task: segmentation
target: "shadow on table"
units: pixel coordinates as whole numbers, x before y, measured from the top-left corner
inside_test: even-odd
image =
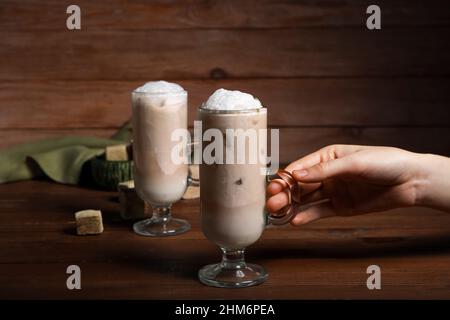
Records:
[[[154,246],[154,243],[149,243],[146,248],[141,246],[124,251],[117,250],[111,251],[110,258],[113,261],[121,261],[138,269],[148,270],[150,272],[160,274],[162,278],[166,276],[197,280],[197,271],[206,264],[220,262],[220,257],[219,252],[215,252],[214,249],[203,251],[189,251],[184,253],[172,247]]]
[[[419,255],[433,255],[437,253],[450,253],[450,235],[442,231],[436,231],[429,234],[417,236],[383,237],[355,237],[347,239],[343,241],[335,240],[321,241],[313,242],[309,241],[306,245],[302,243],[302,239],[294,240],[284,243],[280,239],[280,245],[275,247],[275,245],[266,246],[258,245],[251,249],[252,257],[260,260],[290,258],[342,258],[346,259],[357,258],[369,258],[392,257],[410,256]]]
[[[369,240],[362,238],[355,238],[345,242],[323,241],[310,247],[303,245],[300,239],[286,242],[280,239],[259,242],[247,250],[247,261],[264,265],[264,261],[280,259],[294,259],[325,258],[350,259],[411,256],[416,255],[426,256],[438,253],[450,253],[450,235],[440,234],[433,234],[414,238],[380,239],[373,238]],[[197,280],[197,273],[200,268],[207,264],[220,262],[220,253],[216,246],[211,243],[198,239],[198,245],[189,248],[180,244],[183,240],[178,241],[157,239],[161,241],[147,241],[146,247],[142,247],[142,242],[131,246],[125,250],[116,249],[110,251],[110,258],[114,261],[120,260],[139,269],[143,269],[160,274],[162,278],[167,275],[188,279]]]

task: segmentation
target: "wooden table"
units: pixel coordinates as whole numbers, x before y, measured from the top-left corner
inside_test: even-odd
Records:
[[[260,286],[242,289],[221,289],[206,287],[197,280],[197,271],[201,266],[220,260],[219,250],[203,236],[199,224],[199,204],[197,200],[181,201],[173,207],[174,216],[190,219],[192,230],[180,236],[164,238],[149,238],[136,235],[131,230],[132,222],[119,222],[117,196],[115,192],[98,191],[40,181],[30,181],[0,185],[0,298],[62,298],[77,299],[81,298],[144,299],[277,299],[356,298],[360,299],[399,298],[450,298],[450,214],[422,208],[400,210],[350,218],[333,218],[313,223],[303,228],[285,227],[268,229],[257,243],[248,249],[247,260],[264,266],[270,274],[268,281]],[[77,236],[74,232],[74,211],[88,208],[101,209],[104,216],[105,232],[98,236]],[[366,286],[366,268],[372,264],[380,265],[382,273],[382,290],[368,290]],[[73,264],[79,265],[81,270],[82,290],[68,290],[66,286],[66,268]]]

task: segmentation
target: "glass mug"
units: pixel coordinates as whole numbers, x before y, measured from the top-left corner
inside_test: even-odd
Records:
[[[266,227],[266,222],[276,225],[288,223],[299,210],[299,205],[292,200],[289,206],[278,215],[267,215],[265,207],[266,199],[266,191],[268,175],[265,160],[258,163],[231,163],[219,164],[211,161],[207,163],[204,159],[200,165],[200,207],[202,231],[209,240],[221,248],[223,255],[222,262],[205,266],[197,273],[201,282],[207,285],[226,288],[247,287],[264,282],[268,276],[267,272],[259,265],[246,263],[244,259],[245,248],[257,241]],[[208,129],[218,130],[222,133],[230,129],[238,129],[242,130],[253,129],[267,129],[267,108],[248,110],[231,111],[204,109],[200,106],[199,111],[199,118],[202,122],[202,156],[208,147],[205,143]],[[288,171],[279,170],[278,174],[279,178],[285,181],[293,199],[297,191],[297,184]],[[266,160],[267,135],[257,135],[257,145],[256,152]],[[251,147],[245,142],[245,154],[250,157]],[[225,152],[232,152],[233,159],[237,158],[234,150],[225,147]]]
[[[249,264],[245,262],[244,256],[245,246],[237,249],[228,248],[219,244],[223,253],[222,261],[217,264],[207,265],[200,270],[198,275],[201,282],[207,285],[226,288],[235,288],[252,286],[262,283],[268,278],[268,274],[263,267],[255,264]],[[282,209],[276,214],[271,214],[264,211],[262,215],[266,218],[266,225],[259,224],[259,229],[257,233],[261,234],[268,225],[280,226],[288,223],[299,213],[313,206],[330,201],[328,198],[305,205],[301,205],[293,199],[299,196],[298,184],[289,172],[281,169],[277,172],[276,176],[271,176],[267,175],[267,183],[279,179],[283,180],[286,184],[290,202],[286,207]]]
[[[188,161],[176,162],[172,157],[172,151],[181,145],[181,149],[188,149],[192,146],[185,140],[176,141],[172,140],[172,133],[179,129],[187,129],[187,92],[183,90],[178,92],[165,93],[133,92],[132,97],[133,152],[134,170],[134,178],[136,191],[140,198],[151,206],[153,210],[153,217],[134,223],[133,228],[135,233],[145,236],[168,236],[180,234],[189,230],[191,226],[187,220],[171,218],[171,205],[181,199],[188,185],[198,185],[198,182],[189,176]]]
[[[280,225],[290,222],[298,212],[305,209],[293,200],[298,194],[298,185],[290,173],[284,170],[279,170],[277,176],[285,182],[290,195],[291,203],[276,215],[268,215],[265,209],[267,181],[272,180],[266,173],[266,162],[253,164],[227,164],[207,163],[203,160],[200,166],[200,198],[202,231],[208,239],[218,245],[223,253],[222,262],[205,266],[199,270],[198,275],[200,281],[204,284],[212,286],[229,288],[246,287],[259,284],[265,281],[269,274],[259,265],[246,263],[244,259],[245,249],[259,239],[267,224]],[[199,107],[199,117],[202,122],[202,131],[215,128],[224,133],[228,129],[267,129],[267,108],[262,108],[250,110],[228,111],[206,109]],[[267,136],[258,136],[259,153],[262,145],[265,154],[267,142]],[[202,141],[202,155],[207,147]],[[206,136],[202,132],[203,140]],[[250,153],[246,148],[245,153]]]

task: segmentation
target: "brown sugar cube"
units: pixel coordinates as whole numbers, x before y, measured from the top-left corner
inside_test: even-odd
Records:
[[[139,197],[134,187],[134,180],[123,182],[118,184],[119,199],[120,205],[120,215],[122,219],[126,220],[131,219],[135,219],[146,218],[151,216],[151,208],[141,199]]]
[[[187,200],[192,199],[196,199],[200,197],[200,188],[196,186],[188,186],[182,198],[182,199]]]
[[[125,161],[129,160],[127,149],[127,145],[123,144],[120,145],[106,146],[106,160],[109,161]]]
[[[101,211],[99,210],[84,210],[75,213],[75,217],[77,226],[77,234],[82,235],[99,234],[103,232],[103,227]]]
[[[200,190],[199,186],[194,186],[190,185],[192,186],[188,186],[182,198],[182,199],[187,200],[192,199],[196,199],[200,197]],[[192,179],[198,180],[199,178],[199,165],[189,165],[189,172]]]
[[[199,165],[189,165],[189,170],[190,174],[193,179],[199,179]]]

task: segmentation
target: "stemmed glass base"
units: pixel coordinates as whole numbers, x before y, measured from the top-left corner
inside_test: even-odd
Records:
[[[268,275],[264,268],[258,265],[245,263],[244,256],[244,249],[240,250],[229,250],[222,248],[223,254],[223,258],[221,263],[208,265],[199,270],[198,275],[200,281],[204,284],[211,286],[225,288],[237,288],[253,286],[263,283],[268,277]]]
[[[160,237],[177,235],[185,232],[189,230],[191,226],[188,221],[181,219],[176,219],[171,217],[170,207],[161,207],[153,209],[153,215],[151,218],[136,222],[133,226],[134,233],[144,236]]]

